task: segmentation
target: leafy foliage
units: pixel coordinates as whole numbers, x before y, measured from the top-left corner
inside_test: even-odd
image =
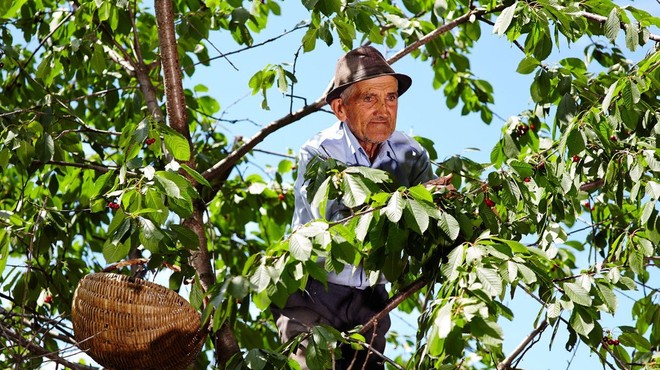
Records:
[[[460,108],[462,115],[478,113],[485,124],[492,124],[493,86],[470,72],[470,53],[485,31],[501,35],[521,51],[516,72],[534,77],[528,93],[535,107],[507,120],[486,164],[457,155],[437,164],[437,175],[454,174],[452,184],[458,191],[420,186],[396,189],[385,172],[348,166],[330,159],[313,162],[306,173],[311,203],[323,210],[331,201],[342,201],[351,210],[342,221],[316,220],[295,230],[290,230],[293,202],[291,178],[298,176],[293,159],[280,160],[267,178],[243,170],[257,141],[228,136],[216,126],[221,105],[202,84],[183,90],[190,132],[182,132],[169,125],[162,102],[172,94],[164,89],[156,14],[140,1],[0,1],[0,107],[0,182],[0,296],[2,304],[0,365],[39,368],[46,357],[70,368],[85,368],[62,355],[74,343],[68,319],[76,283],[86,274],[137,253],[148,256],[151,271],[173,264],[182,268],[169,276],[170,289],[190,291],[190,302],[201,310],[215,333],[228,326],[243,352],[229,364],[237,368],[297,368],[286,356],[308,338],[308,364],[313,368],[328,368],[340,342],[359,348],[367,342],[359,329],[343,333],[328,327],[315,327],[307,337],[280,344],[268,307],[284,304],[288,295],[304,286],[309,276],[325,282],[325,271],[340,271],[347,264],[363,264],[375,282],[381,272],[392,284],[393,300],[402,312],[420,312],[415,340],[392,336],[391,341],[412,346],[414,353],[391,360],[408,368],[508,368],[525,353],[504,353],[501,319],[515,320],[504,299],[527,293],[540,303],[534,337],[548,327],[569,332],[567,350],[583,343],[611,368],[638,369],[657,367],[660,341],[658,290],[651,277],[660,257],[659,181],[660,87],[659,18],[638,8],[608,0],[558,1],[425,0],[373,1],[303,0],[310,18],[292,49],[313,53],[319,41],[346,49],[368,42],[393,48],[411,44],[410,56],[433,70],[433,86],[441,91],[449,108]],[[252,2],[173,0],[178,57],[183,76],[193,76],[198,66],[215,62],[211,33],[226,32],[238,46],[252,48],[271,17],[283,14],[280,3],[270,0]],[[244,85],[263,97],[260,108],[269,109],[267,94],[273,87],[286,94],[300,78],[291,64],[267,61]],[[603,328],[602,316],[618,310],[618,293],[643,288],[632,309],[634,324]],[[209,340],[194,367],[211,367],[225,350]],[[584,57],[554,60],[558,45],[578,43],[585,42]],[[310,104],[280,125],[289,124],[320,108]],[[628,55],[642,47],[650,51],[633,62]],[[202,257],[215,269],[203,272],[196,262]],[[419,139],[436,158],[431,140]]]

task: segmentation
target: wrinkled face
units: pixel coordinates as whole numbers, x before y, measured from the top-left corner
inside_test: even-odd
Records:
[[[345,122],[363,147],[381,143],[389,138],[395,129],[396,125],[398,102],[398,80],[392,76],[382,76],[355,83],[339,98],[332,101],[331,106],[338,119]]]

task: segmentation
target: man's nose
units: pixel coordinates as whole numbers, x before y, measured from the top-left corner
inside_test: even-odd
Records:
[[[387,103],[385,99],[377,99],[376,103],[375,104],[375,110],[377,114],[383,114],[387,113]]]

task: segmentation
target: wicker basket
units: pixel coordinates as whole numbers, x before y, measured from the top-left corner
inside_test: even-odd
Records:
[[[200,329],[201,316],[187,301],[174,291],[151,282],[114,273],[96,273],[85,276],[79,283],[74,296],[72,311],[72,319],[74,334],[79,346],[83,350],[102,366],[115,370],[128,369],[184,369],[192,363],[202,347],[206,334],[205,330]]]

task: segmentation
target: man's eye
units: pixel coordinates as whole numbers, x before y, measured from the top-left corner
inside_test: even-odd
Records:
[[[397,95],[388,95],[387,100],[391,102],[396,101],[397,99]]]
[[[365,95],[363,100],[366,102],[372,102],[373,100],[373,96],[367,95],[366,97]]]

